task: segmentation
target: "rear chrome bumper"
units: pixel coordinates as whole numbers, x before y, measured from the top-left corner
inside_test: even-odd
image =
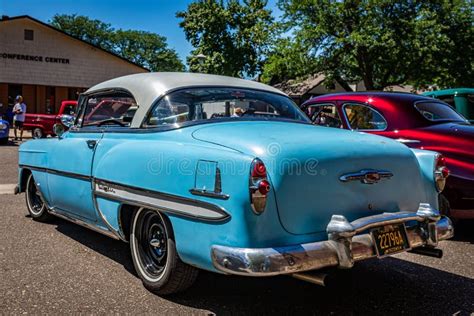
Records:
[[[331,220],[327,227],[328,240],[317,242],[282,247],[268,248],[237,248],[217,245],[213,246],[211,252],[213,263],[216,269],[225,273],[250,276],[269,276],[283,274],[288,274],[319,269],[328,267],[351,268],[355,262],[371,258],[377,256],[374,243],[370,234],[366,231],[372,228],[387,225],[414,222],[413,226],[406,224],[407,235],[411,249],[424,246],[435,247],[439,241],[451,238],[455,232],[450,219],[446,217],[441,217],[438,211],[433,209],[429,204],[422,203],[416,212],[407,212],[387,213],[358,219],[350,223],[343,215],[333,215]]]

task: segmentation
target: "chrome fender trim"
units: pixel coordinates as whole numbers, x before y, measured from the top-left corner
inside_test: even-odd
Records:
[[[53,215],[60,218],[79,225],[104,235],[117,240],[121,239],[114,233],[108,230],[104,229],[92,224],[90,224],[77,218],[70,216],[69,216],[64,213],[59,213],[53,209],[48,209],[48,212]]]
[[[112,182],[106,180],[94,178],[93,185],[93,193],[97,196],[103,197],[129,204],[159,210],[163,212],[205,221],[216,222],[226,221],[230,219],[230,214],[221,206],[204,201],[169,194],[161,192],[148,190]]]

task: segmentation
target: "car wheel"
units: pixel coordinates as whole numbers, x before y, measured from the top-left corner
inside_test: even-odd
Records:
[[[37,186],[35,182],[32,174],[30,174],[27,181],[25,193],[26,202],[28,211],[30,215],[33,219],[38,221],[45,222],[51,219],[52,215],[48,211],[47,207],[44,202],[38,190]]]
[[[134,215],[132,222],[130,233],[130,245],[132,257],[136,272],[141,279],[145,287],[151,291],[160,295],[164,295],[176,293],[184,290],[190,287],[194,282],[198,273],[197,269],[182,262],[178,257],[170,221],[163,215],[156,211],[140,208]]]
[[[32,138],[37,139],[43,138],[44,136],[43,130],[40,128],[36,128],[32,130]]]

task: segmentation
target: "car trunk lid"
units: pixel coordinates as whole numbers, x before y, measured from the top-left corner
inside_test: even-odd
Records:
[[[259,158],[265,163],[275,194],[280,221],[287,231],[294,234],[304,234],[324,231],[333,214],[343,215],[350,221],[362,217],[386,212],[405,211],[415,211],[425,198],[418,162],[412,151],[398,142],[378,136],[362,133],[295,123],[271,122],[237,122],[213,124],[196,130],[193,135],[196,139],[222,145]],[[348,181],[340,181],[342,176],[364,170],[386,171],[394,175],[371,184],[355,179]]]

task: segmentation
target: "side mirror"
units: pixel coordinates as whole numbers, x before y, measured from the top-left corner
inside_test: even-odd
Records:
[[[53,130],[54,134],[58,136],[58,138],[61,138],[65,131],[65,127],[61,124],[54,124],[53,126]]]
[[[61,123],[68,129],[74,125],[74,116],[70,115],[62,115],[60,121],[61,119]]]

